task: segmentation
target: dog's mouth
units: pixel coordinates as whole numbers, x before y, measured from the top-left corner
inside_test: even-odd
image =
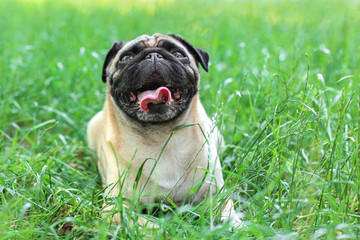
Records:
[[[144,112],[155,111],[159,108],[163,106],[176,107],[176,105],[180,105],[185,102],[188,97],[188,89],[176,88],[168,86],[161,86],[150,89],[146,89],[142,88],[135,91],[131,91],[127,94],[128,104],[135,106],[140,107],[140,110]]]
[[[157,72],[153,72],[142,78],[138,78],[135,71],[131,75],[123,77],[120,85],[112,88],[112,95],[120,108],[131,117],[140,121],[143,122],[159,123],[168,121],[180,115],[189,105],[192,99],[197,92],[197,86],[191,75],[179,68],[174,67],[172,71],[167,69],[163,70],[161,74]],[[144,72],[138,75],[144,76]]]
[[[195,86],[184,87],[174,86],[162,83],[154,85],[140,88],[135,90],[131,90],[120,94],[118,99],[120,108],[132,117],[143,122],[161,123],[173,119],[187,108],[192,98],[197,91]]]

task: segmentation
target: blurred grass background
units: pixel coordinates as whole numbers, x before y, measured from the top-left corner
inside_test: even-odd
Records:
[[[210,54],[210,73],[202,72],[201,99],[209,115],[218,114],[220,127],[228,144],[222,158],[228,188],[234,190],[234,199],[243,203],[235,206],[244,212],[248,228],[231,233],[224,226],[209,230],[207,225],[192,226],[194,220],[179,217],[162,226],[166,233],[150,232],[160,238],[176,238],[183,237],[201,239],[233,238],[314,239],[359,238],[359,155],[360,5],[358,1],[345,0],[289,1],[274,0],[262,1],[188,1],[147,1],[143,0],[127,1],[94,1],[2,0],[0,4],[0,110],[0,204],[0,239],[45,238],[98,238],[117,236],[132,238],[147,238],[130,227],[124,230],[101,219],[101,189],[94,157],[86,147],[85,132],[87,122],[103,105],[106,88],[100,77],[104,57],[114,40],[130,40],[142,34],[165,33],[176,33]]]

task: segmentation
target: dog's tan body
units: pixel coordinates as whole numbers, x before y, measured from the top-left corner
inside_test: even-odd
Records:
[[[131,121],[128,115],[118,108],[110,92],[111,85],[109,83],[103,110],[93,117],[88,126],[87,130],[89,147],[96,151],[99,158],[98,166],[104,185],[111,185],[109,193],[115,196],[122,193],[124,197],[130,198],[134,196],[133,188],[136,177],[140,168],[145,163],[135,195],[140,196],[140,203],[147,203],[153,201],[166,200],[165,195],[178,205],[185,203],[198,204],[211,192],[211,194],[222,188],[224,183],[217,151],[222,137],[207,115],[199,99],[198,92],[194,95],[185,111],[175,119],[159,124],[142,125],[136,121]],[[240,223],[233,210],[233,203],[230,199],[222,212],[222,219],[224,220],[230,217],[231,222]],[[156,45],[156,41],[150,36],[143,36],[148,45]],[[190,191],[198,185],[201,186],[194,194],[190,195]],[[121,190],[119,186],[119,180],[125,180]],[[192,60],[193,68],[197,67],[194,60]],[[187,126],[175,131],[180,126]],[[211,174],[205,174],[207,170]],[[111,71],[111,65],[108,70]]]
[[[149,176],[156,160],[160,157],[147,185],[144,192],[159,195],[154,189],[165,195],[170,193],[169,197],[176,203],[180,204],[188,197],[189,191],[203,180],[204,169],[208,169],[208,162],[211,170],[215,171],[217,186],[221,188],[223,184],[223,180],[220,163],[218,158],[216,142],[219,135],[216,127],[211,134],[211,123],[197,97],[195,97],[189,112],[176,122],[167,123],[167,127],[163,125],[157,130],[152,129],[148,132],[134,132],[132,126],[122,124],[123,113],[116,109],[110,97],[107,97],[104,109],[95,116],[88,125],[88,137],[89,147],[95,150],[99,156],[98,167],[105,184],[113,184],[118,182],[119,178],[127,168],[131,169],[122,190],[127,195],[131,196],[131,192],[138,170],[145,160],[149,159],[145,164],[140,181],[143,184]],[[208,193],[210,181],[208,176],[199,192],[195,203],[201,202]],[[200,124],[186,127],[177,131],[170,137],[173,130],[179,126],[194,123]],[[209,140],[210,146],[207,142],[199,126],[210,136]],[[118,195],[120,189],[116,186],[113,191],[113,195]],[[144,198],[141,202],[146,203],[149,198]],[[214,179],[211,184],[215,184]],[[169,138],[169,142],[165,145]]]

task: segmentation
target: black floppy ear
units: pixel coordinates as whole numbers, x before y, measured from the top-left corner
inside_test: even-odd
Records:
[[[115,56],[120,49],[124,46],[125,42],[121,41],[117,41],[115,42],[114,42],[111,48],[107,54],[105,58],[104,65],[103,63],[102,76],[102,80],[105,84],[106,82],[107,77],[106,73],[106,69],[109,64],[111,61]]]
[[[179,35],[169,34],[169,36],[170,36],[181,42],[190,52],[195,58],[195,60],[199,62],[206,72],[208,72],[209,55],[207,52],[195,47],[180,36]]]

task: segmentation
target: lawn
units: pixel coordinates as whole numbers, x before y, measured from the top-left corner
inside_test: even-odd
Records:
[[[292,1],[272,0],[255,1],[169,0],[150,1],[140,0],[97,0],[61,1],[39,0],[2,0],[0,7],[0,239],[181,239],[360,239],[360,161],[359,156],[360,132],[360,3],[355,0],[296,0]],[[137,224],[111,225],[101,214],[104,190],[97,172],[95,155],[86,146],[86,125],[90,118],[103,107],[106,87],[101,80],[101,70],[105,55],[115,40],[130,40],[142,34],[152,34],[156,32],[180,34],[191,43],[211,54],[209,72],[202,71],[200,96],[209,116],[215,116],[226,141],[226,148],[221,157],[226,183],[226,191],[199,205],[175,208],[151,217],[160,228],[140,228]],[[242,214],[246,227],[230,232],[228,224],[212,223],[212,218],[225,194],[232,195],[237,211]],[[135,217],[120,208],[121,212],[129,218]],[[123,199],[117,198],[114,204],[119,204]]]

